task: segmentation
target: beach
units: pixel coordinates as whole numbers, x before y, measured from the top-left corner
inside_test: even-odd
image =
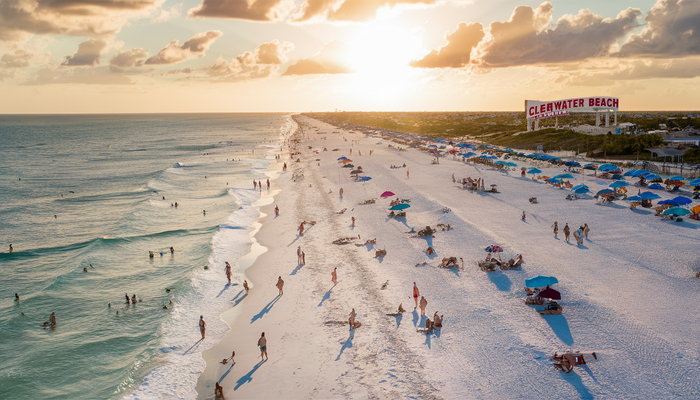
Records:
[[[224,388],[225,398],[503,398],[553,396],[637,398],[644,397],[697,397],[700,393],[700,341],[695,311],[700,302],[697,247],[700,242],[697,221],[677,222],[655,216],[649,208],[630,210],[626,202],[602,204],[589,195],[573,202],[565,199],[569,192],[520,175],[520,170],[505,172],[449,156],[432,165],[433,156],[418,149],[399,150],[387,140],[351,132],[300,116],[301,129],[282,158],[289,168],[271,181],[277,193],[260,202],[260,228],[253,238],[266,249],[245,271],[251,292],[221,316],[232,328],[219,343],[202,354],[207,366],[197,382],[198,398],[213,398],[215,381]],[[536,275],[556,276],[559,282],[553,287],[561,292],[562,314],[542,316],[525,302],[524,279]],[[599,359],[566,375],[554,369],[549,359],[553,353],[568,350],[595,351]],[[504,260],[523,254],[524,264],[515,270],[484,272],[477,265],[489,245],[502,246]],[[428,301],[426,316],[444,315],[443,328],[427,334],[416,331],[426,322],[411,306],[413,281]],[[562,229],[567,222],[573,231],[587,222],[591,232],[581,245],[565,241]],[[467,177],[484,179],[486,189],[496,183],[499,193],[469,192],[458,182]],[[388,218],[389,202],[397,197],[410,200],[406,218]],[[587,183],[593,193],[611,183],[590,174],[576,175],[571,184]],[[343,155],[373,179],[357,183],[338,160]],[[438,268],[443,256],[463,259],[463,269]],[[269,360],[262,363],[256,343],[265,331]],[[426,237],[416,237],[417,230],[440,225],[450,228]],[[351,331],[346,323],[353,308],[362,326]],[[297,246],[306,253],[306,265],[297,264]],[[564,171],[562,167],[549,167],[542,173],[553,176]],[[406,311],[402,316],[389,316],[401,303]],[[235,365],[219,363],[236,351]],[[279,276],[285,281],[282,297],[275,286]],[[312,221],[302,234],[298,235],[301,221]],[[551,231],[554,221],[559,222],[558,240]],[[331,283],[331,273],[337,266],[338,284]],[[349,244],[332,244],[341,238],[354,238]],[[375,250],[386,250],[386,256],[375,258]],[[379,198],[384,191],[392,191],[396,196]],[[376,237],[376,244],[363,244]],[[527,200],[537,196],[536,205]]]

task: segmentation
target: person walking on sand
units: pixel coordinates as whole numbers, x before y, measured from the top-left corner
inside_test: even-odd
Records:
[[[552,226],[553,228],[554,236],[556,238],[558,238],[558,223],[556,220]]]
[[[407,175],[407,179],[409,179],[409,168],[407,167],[406,173]]]
[[[253,180],[254,185],[254,189],[257,189],[257,181],[255,180]]]
[[[421,316],[424,316],[425,314],[425,310],[427,306],[428,303],[424,296],[421,296],[420,305],[421,312]]]
[[[275,215],[276,217],[279,216],[279,209],[277,205],[276,204],[274,211],[275,211]]]
[[[304,222],[301,222],[299,229],[299,234],[300,236],[303,235],[304,227]]]
[[[566,223],[564,229],[563,227],[563,232],[565,235],[565,240],[568,244],[569,241],[570,235],[570,229],[568,225],[568,223]]]
[[[249,284],[248,286],[247,280],[244,280],[243,286],[246,293],[247,295],[249,291]]]
[[[337,284],[337,266],[332,272],[332,282],[335,284]]]
[[[269,177],[266,182],[267,186],[267,190],[268,189],[270,188],[270,184]]]
[[[343,197],[343,188],[340,188],[339,193],[340,199],[344,198]]]
[[[353,307],[348,322],[351,330],[354,329],[355,325],[355,321],[356,313]]]
[[[231,274],[232,276],[231,268],[231,264],[230,266],[229,262],[225,261],[225,272],[229,285],[231,282]]]
[[[585,227],[581,226],[580,227],[575,233],[575,235],[577,242],[578,245],[582,245],[583,243],[583,236],[584,228]]]
[[[452,179],[453,183],[456,183],[456,178],[455,180],[454,172],[452,175]]]
[[[278,298],[279,297],[283,295],[283,290],[284,282],[281,277],[280,275],[276,284],[276,285],[279,290]]]
[[[351,227],[353,227],[354,229],[355,225],[355,217],[353,217],[355,216],[351,217]]]
[[[586,239],[588,239],[589,228],[587,224],[588,223],[585,223],[583,229],[583,237]]]
[[[418,298],[420,295],[420,294],[415,282],[414,281],[413,292],[413,296],[415,304],[414,309],[415,310],[418,306]]]
[[[524,210],[521,217],[521,218],[522,221],[526,221],[526,214]]]
[[[283,171],[286,171],[287,170],[287,166],[286,161],[283,165]]]
[[[298,261],[298,265],[302,265],[302,251],[300,246],[298,246],[297,251]]]
[[[205,339],[206,323],[203,319],[203,316],[200,316],[199,325],[202,338],[202,340]]]
[[[269,358],[267,352],[267,345],[266,347],[267,341],[265,336],[265,332],[262,332],[261,336],[259,339],[257,345],[258,343],[259,349],[260,347],[262,361],[264,361]]]

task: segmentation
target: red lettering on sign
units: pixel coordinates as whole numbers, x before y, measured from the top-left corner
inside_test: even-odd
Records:
[[[535,107],[529,107],[528,112],[528,113],[531,117],[533,114],[533,108]]]
[[[556,110],[560,110],[561,108],[561,103],[563,102],[559,101],[554,103],[554,109]]]
[[[589,107],[593,107],[595,105],[594,100],[593,98],[589,98]]]
[[[567,105],[567,101],[565,100],[563,101],[562,102],[562,109],[564,109],[568,108]]]
[[[545,104],[541,104],[540,107],[540,111],[538,112],[543,113],[545,112]]]
[[[546,106],[547,111],[550,111],[551,113],[552,109],[552,103],[547,103],[547,108]]]
[[[619,100],[617,99],[613,99],[613,107],[618,108],[619,106]]]
[[[600,106],[600,100],[602,99],[598,98],[595,98],[595,106],[598,107]]]

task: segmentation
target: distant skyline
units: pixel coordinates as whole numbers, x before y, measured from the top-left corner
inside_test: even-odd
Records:
[[[522,111],[524,100],[548,100],[599,95],[619,97],[621,111],[692,111],[700,109],[700,1],[666,0],[511,1],[507,0],[77,0],[0,0],[0,113],[109,113],[353,111]]]

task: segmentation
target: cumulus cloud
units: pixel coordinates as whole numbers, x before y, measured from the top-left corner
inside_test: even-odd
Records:
[[[389,8],[393,8],[399,5],[431,5],[436,3],[436,0],[346,0],[342,1],[336,0],[306,0],[292,19],[297,22],[302,22],[314,19],[324,19],[330,21],[336,21],[359,22],[374,20],[379,9],[384,7]]]
[[[612,45],[627,35],[636,25],[636,21],[641,15],[641,10],[629,8],[621,12],[613,19],[599,16],[586,9],[581,10],[577,15],[563,15],[553,27],[549,28],[552,12],[552,3],[544,2],[536,9],[526,6],[517,6],[508,22],[491,22],[489,31],[490,36],[479,48],[480,63],[487,67],[504,67],[550,63],[571,62],[607,55]]]
[[[264,78],[268,77],[278,70],[280,65],[287,61],[286,54],[294,49],[294,44],[287,42],[280,43],[277,39],[270,42],[261,44],[252,52],[246,52],[238,56],[229,62],[220,57],[213,65],[205,68],[205,71],[208,76],[218,81],[227,81],[229,82]]]
[[[275,10],[280,4],[282,0],[202,0],[202,3],[197,7],[188,10],[188,16],[195,18],[228,18],[249,20],[256,21],[272,21],[279,18],[279,13]]]
[[[69,84],[100,84],[115,85],[134,84],[135,82],[130,78],[124,75],[111,73],[108,67],[58,69],[49,67],[40,70],[27,81],[23,85]]]
[[[165,0],[1,0],[0,5],[0,40],[7,41],[20,40],[32,34],[48,35],[50,34],[80,36],[90,36],[113,35],[130,19],[147,17],[151,11]]]
[[[182,13],[182,9],[183,5],[182,3],[178,3],[173,5],[167,9],[161,9],[159,14],[150,21],[153,23],[160,23],[165,22],[171,19],[180,16]]]
[[[17,49],[12,53],[7,53],[0,57],[0,68],[24,68],[29,66],[29,61],[35,56],[31,53],[21,49]]]
[[[146,60],[145,64],[153,65],[158,64],[172,64],[184,61],[196,57],[204,56],[204,54],[211,44],[222,35],[222,31],[209,31],[204,33],[200,33],[180,45],[178,40],[174,40],[163,49],[156,55],[151,57]]]
[[[357,72],[351,66],[347,55],[349,52],[349,47],[345,42],[335,39],[326,44],[320,52],[309,58],[301,59],[287,69],[283,76],[317,74],[345,74]]]
[[[100,39],[90,39],[90,40],[80,43],[78,47],[78,51],[71,56],[67,56],[65,60],[61,65],[64,66],[94,66],[99,64],[101,52],[107,47],[107,42]]]
[[[409,63],[410,66],[420,68],[462,68],[466,66],[470,63],[471,55],[472,50],[481,42],[485,35],[483,27],[480,23],[472,23],[468,24],[462,21],[454,32],[446,34],[447,44],[437,50],[433,50],[421,59]]]
[[[145,62],[148,57],[148,55],[144,49],[140,48],[134,48],[123,51],[119,51],[110,61],[110,69],[114,72],[126,72],[134,68],[141,67]]]
[[[700,1],[694,0],[660,0],[652,8],[646,16],[647,27],[639,34],[631,35],[621,48],[618,55],[625,56],[642,56],[666,58],[683,57],[700,54]]]

